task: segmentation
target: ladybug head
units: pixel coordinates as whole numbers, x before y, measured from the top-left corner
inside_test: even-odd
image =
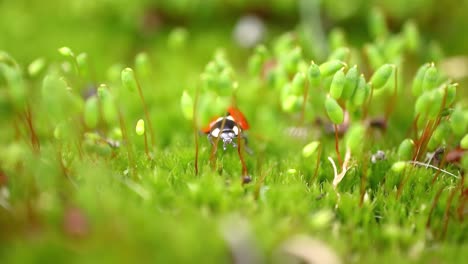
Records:
[[[224,130],[220,135],[220,137],[223,141],[223,149],[226,150],[228,144],[232,144],[234,146],[232,147],[237,147],[237,146],[233,140],[237,136],[233,130]]]

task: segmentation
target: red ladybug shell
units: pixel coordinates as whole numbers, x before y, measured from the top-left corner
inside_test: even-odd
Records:
[[[241,129],[246,130],[248,130],[250,126],[249,125],[245,117],[242,112],[238,109],[234,107],[229,107],[228,110],[228,116],[231,116]],[[210,132],[212,128],[220,119],[220,117],[215,117],[210,121],[209,125],[206,126],[202,128],[202,132],[206,133],[210,133]]]

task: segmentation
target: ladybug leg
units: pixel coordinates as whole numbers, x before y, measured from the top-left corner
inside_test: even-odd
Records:
[[[213,136],[210,134],[208,134],[207,137],[213,148],[215,147],[215,143],[216,143]],[[217,150],[217,149],[216,147],[214,154],[216,154]]]
[[[253,155],[254,153],[252,149],[248,146],[248,139],[246,135],[242,133],[241,135],[241,139],[243,139],[245,143],[244,146],[245,150],[249,155]]]

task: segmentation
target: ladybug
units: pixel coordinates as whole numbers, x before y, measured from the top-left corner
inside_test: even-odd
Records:
[[[233,140],[240,137],[244,139],[247,145],[247,139],[243,132],[244,131],[249,129],[249,125],[243,113],[238,109],[234,107],[229,107],[227,112],[225,116],[217,117],[213,119],[208,126],[204,127],[202,130],[203,133],[207,134],[209,141],[214,145],[215,143],[214,138],[220,138],[223,142],[223,149],[226,150],[228,144],[230,144],[234,147],[237,147],[236,143]]]

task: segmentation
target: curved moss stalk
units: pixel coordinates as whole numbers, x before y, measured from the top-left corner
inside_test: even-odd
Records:
[[[149,113],[148,108],[145,101],[141,87],[139,80],[136,78],[135,78],[137,86],[137,88],[143,107],[148,124],[148,129],[150,134],[151,140],[151,144],[153,150],[155,146],[155,136],[152,124]]]
[[[199,97],[199,87],[197,84],[196,88],[194,101],[193,106],[193,116],[192,121],[194,135],[195,145],[195,159],[194,164],[195,174],[198,175],[199,171],[198,163],[199,153],[199,138],[197,122],[198,122],[197,117],[197,108]]]

